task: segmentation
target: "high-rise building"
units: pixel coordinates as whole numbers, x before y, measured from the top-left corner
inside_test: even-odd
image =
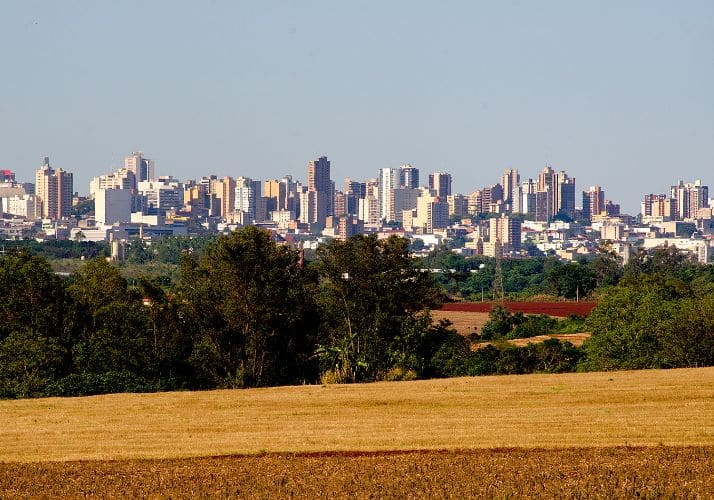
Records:
[[[447,202],[449,206],[449,216],[457,216],[461,217],[467,215],[468,211],[469,202],[469,198],[460,194],[455,195],[449,195],[447,198]]]
[[[400,187],[415,189],[419,187],[419,169],[409,164],[404,164],[399,167],[399,181]]]
[[[674,220],[676,215],[675,206],[675,200],[664,194],[646,194],[641,203],[641,214],[644,219],[648,218],[659,219],[664,222]]]
[[[389,221],[389,216],[393,211],[390,206],[391,198],[390,194],[392,190],[400,187],[399,169],[386,167],[381,169],[379,173],[379,188],[378,190],[380,202],[380,215],[382,220]]]
[[[390,190],[390,195],[389,212],[387,220],[392,221],[402,222],[402,212],[405,210],[414,210],[417,206],[417,200],[421,190],[405,187]]]
[[[145,181],[154,179],[155,175],[154,168],[154,161],[143,157],[143,152],[139,151],[133,153],[125,158],[125,168],[133,172],[137,182]]]
[[[113,173],[92,178],[90,182],[90,194],[93,198],[99,189],[124,189],[131,190],[135,192],[137,188],[137,182],[134,172],[126,168],[122,168]]]
[[[167,210],[176,210],[183,207],[183,187],[179,181],[169,176],[163,176],[158,179],[138,182],[138,192],[144,197],[144,210],[147,215],[165,215]]]
[[[452,180],[451,174],[444,172],[436,172],[429,175],[429,190],[432,196],[437,196],[446,201],[447,196],[451,194]]]
[[[575,178],[568,177],[568,175],[562,171],[557,174],[557,212],[554,208],[555,213],[553,215],[561,214],[572,219],[575,217],[575,195],[576,191],[575,184]]]
[[[310,190],[304,190],[299,193],[299,221],[306,224],[314,224],[317,218],[315,213],[317,192]]]
[[[501,217],[489,219],[489,226],[490,242],[499,241],[503,253],[512,251],[517,252],[521,249],[521,220],[504,215],[501,215]]]
[[[550,166],[546,166],[539,175],[538,184],[538,191],[543,192],[548,192],[548,212],[549,216],[548,220],[554,216],[560,214],[573,218],[575,214],[575,179],[570,177],[563,171],[556,173]]]
[[[598,215],[605,210],[605,193],[600,186],[591,186],[587,191],[583,191],[582,196],[582,215],[584,219],[591,220],[593,215]]]
[[[45,156],[43,164],[36,172],[35,194],[36,206],[35,212],[38,217],[53,219],[59,219],[69,217],[71,213],[73,190],[73,174],[61,169],[54,170],[50,165],[49,158]]]
[[[509,204],[512,211],[513,209],[514,200],[518,199],[517,192],[518,194],[518,188],[520,184],[520,176],[518,170],[514,169],[506,169],[501,178],[501,185],[503,189],[503,199],[504,203]]]
[[[220,207],[220,216],[225,219],[229,217],[233,213],[235,205],[235,196],[236,180],[229,176],[222,177],[224,178],[211,180],[211,187],[210,192],[215,194],[216,202],[216,208]]]
[[[334,184],[330,177],[330,163],[326,157],[322,156],[315,160],[311,160],[308,164],[308,191],[315,192],[314,199],[313,216],[309,223],[314,224],[321,228],[325,228],[325,221],[327,216],[332,215],[332,211]]]
[[[693,183],[685,183],[680,179],[678,184],[671,187],[670,192],[671,198],[675,199],[675,217],[679,220],[694,218],[700,208],[704,208],[708,207],[708,186],[703,185],[701,180],[697,180]]]
[[[413,217],[411,226],[413,230],[418,230],[424,233],[433,233],[434,229],[446,228],[449,224],[449,206],[445,197],[443,202],[439,196],[434,196],[425,193],[417,199],[416,217]]]
[[[2,212],[27,219],[35,219],[36,217],[35,211],[36,205],[35,196],[31,194],[26,194],[22,195],[16,195],[2,199]]]
[[[268,180],[263,183],[263,193],[267,200],[267,208],[268,212],[283,210],[286,210],[287,204],[287,184],[277,179]]]
[[[132,204],[132,191],[125,189],[105,189],[101,188],[95,194],[95,218],[98,224],[105,224],[110,225],[116,223],[124,223],[131,222]]]
[[[260,193],[256,193],[255,185],[252,179],[240,176],[236,180],[234,213],[243,212],[242,219],[246,224],[256,220],[257,212],[257,202],[260,197]]]

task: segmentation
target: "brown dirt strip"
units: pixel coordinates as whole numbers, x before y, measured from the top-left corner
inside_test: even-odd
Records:
[[[312,498],[329,497],[380,498],[426,497],[431,498],[511,497],[648,498],[660,497],[708,498],[714,490],[714,447],[633,447],[537,449],[448,450],[397,452],[348,452],[219,457],[190,459],[15,463],[0,464],[0,498],[72,497],[162,497]]]

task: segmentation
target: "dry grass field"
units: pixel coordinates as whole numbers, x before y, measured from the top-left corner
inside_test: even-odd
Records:
[[[501,376],[384,383],[148,394],[121,394],[90,397],[0,401],[0,461],[98,460],[138,458],[171,458],[276,452],[362,451],[513,447],[577,447],[637,445],[714,445],[714,368],[573,374]]]
[[[430,313],[434,322],[444,319],[451,321],[453,327],[459,334],[467,336],[474,332],[480,332],[485,323],[489,320],[489,312],[483,312],[458,311],[442,310],[432,310]]]
[[[154,496],[303,497],[328,496],[383,497],[561,496],[600,497],[711,497],[714,468],[714,368],[676,370],[465,378],[407,382],[148,394],[124,394],[77,398],[56,398],[0,402],[0,497]]]

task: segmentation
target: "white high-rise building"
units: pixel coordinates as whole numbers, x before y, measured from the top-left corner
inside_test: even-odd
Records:
[[[36,203],[35,196],[26,194],[24,195],[18,195],[2,199],[3,212],[8,214],[27,219],[35,219],[36,217],[35,207]]]
[[[380,217],[384,220],[389,220],[390,213],[393,214],[393,211],[390,206],[391,200],[390,194],[392,190],[397,188],[400,186],[399,177],[399,169],[386,167],[381,169],[379,173],[379,186],[380,208]]]
[[[99,189],[95,194],[95,218],[98,224],[107,225],[111,225],[117,223],[126,223],[131,222],[132,191],[127,189]]]
[[[257,195],[254,182],[250,178],[244,177],[239,177],[236,179],[235,198],[235,212],[244,212],[244,220],[251,221],[256,221]]]

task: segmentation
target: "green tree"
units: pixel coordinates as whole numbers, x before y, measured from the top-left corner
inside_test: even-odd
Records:
[[[75,339],[72,346],[73,362],[76,372],[82,374],[100,374],[120,372],[129,372],[140,377],[148,376],[152,365],[147,310],[142,304],[141,295],[137,290],[129,290],[127,282],[121,275],[118,269],[103,259],[95,259],[90,261],[72,276],[72,281],[68,291],[73,300],[72,329]],[[120,386],[110,391],[126,389]]]
[[[592,270],[586,265],[573,262],[556,265],[546,272],[545,276],[545,280],[551,293],[565,298],[572,299],[581,298],[586,296],[595,289],[596,280]]]
[[[428,316],[415,327],[414,323],[425,308],[435,305],[440,299],[440,293],[430,273],[419,272],[408,250],[408,240],[396,237],[380,240],[375,236],[358,235],[345,241],[334,241],[319,248],[317,268],[320,278],[320,300],[324,318],[319,351],[323,370],[330,370],[346,381],[375,380],[393,367],[408,368],[403,366],[407,353],[418,353],[420,339],[425,339],[425,331],[430,329]],[[420,360],[416,365],[424,366]]]
[[[31,256],[27,249],[12,252],[0,258],[0,293],[3,299],[0,305],[0,396],[11,397],[21,397],[41,394],[50,382],[67,371],[69,367],[69,351],[70,340],[65,327],[65,314],[69,300],[65,291],[64,281],[53,273],[46,261],[39,257]]]
[[[198,260],[188,255],[183,256],[179,290],[180,314],[194,329],[193,348],[190,358],[199,386],[247,387],[295,383],[316,378],[316,367],[312,357],[315,347],[314,338],[319,320],[314,300],[315,280],[309,271],[300,265],[298,252],[289,247],[276,244],[268,231],[249,226],[228,235],[219,237]]]
[[[624,279],[619,286],[611,288],[604,293],[598,305],[591,313],[586,322],[586,327],[592,332],[592,336],[585,342],[583,347],[587,356],[583,363],[582,367],[587,369],[602,370],[655,368],[663,366],[657,332],[661,324],[670,319],[672,310],[669,306],[669,301],[679,298],[683,292],[681,288],[656,276],[642,276],[636,279]]]

